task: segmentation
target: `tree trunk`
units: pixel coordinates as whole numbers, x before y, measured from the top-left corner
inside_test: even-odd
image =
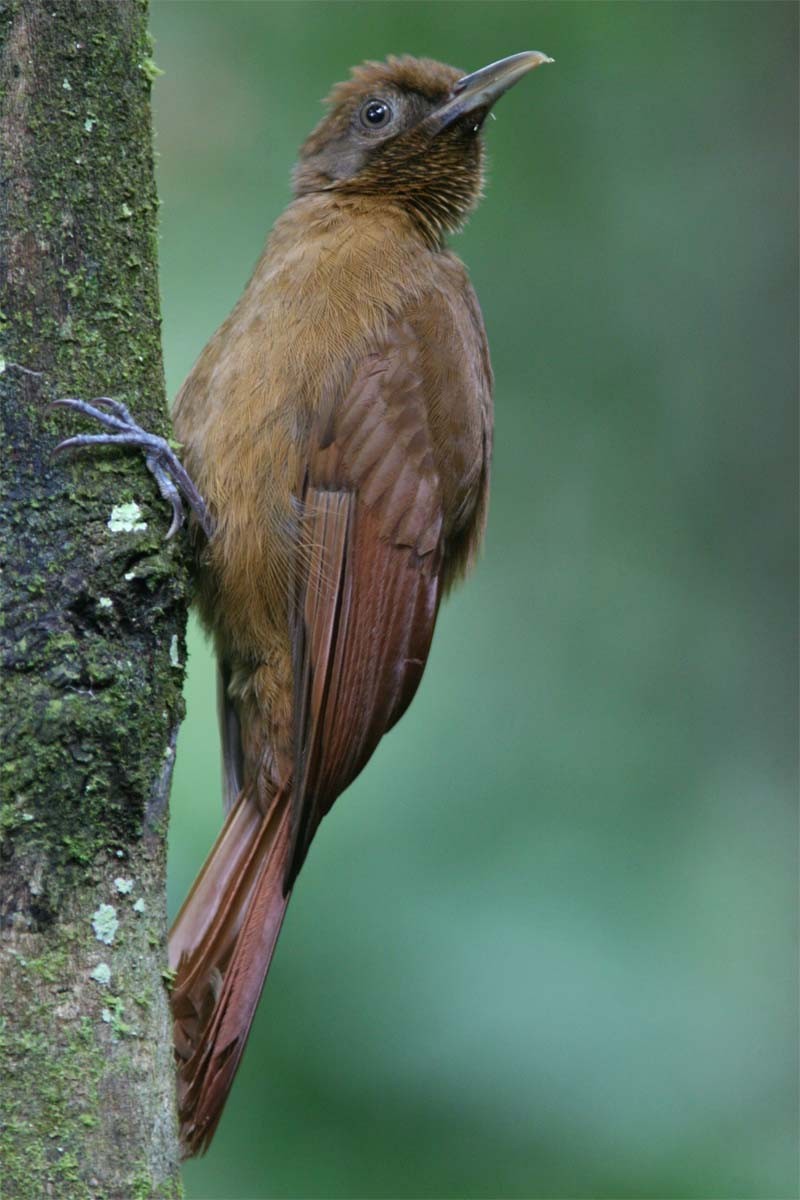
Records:
[[[116,396],[154,432],[166,432],[156,255],[157,202],[154,183],[149,94],[154,73],[143,2],[130,0],[0,0],[0,259],[2,263],[2,345],[0,391],[5,437],[0,461],[5,618],[2,639],[5,668],[0,962],[4,1008],[1,1155],[4,1200],[55,1197],[134,1200],[179,1195],[170,1026],[165,981],[165,846],[168,792],[182,703],[187,564],[182,538],[164,542],[170,516],[138,453],[103,449],[50,457],[59,438],[87,427],[84,419],[45,406],[57,396]]]

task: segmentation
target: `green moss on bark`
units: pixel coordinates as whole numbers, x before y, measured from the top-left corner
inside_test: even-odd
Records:
[[[45,407],[57,396],[111,395],[126,402],[148,428],[166,433],[156,256],[157,203],[153,174],[149,94],[154,74],[144,4],[134,0],[59,0],[59,4],[0,0],[0,144],[3,148],[0,247],[2,264],[0,404],[4,429],[0,540],[5,580],[2,644],[6,680],[2,756],[2,940],[5,1022],[2,1040],[4,1119],[0,1134],[4,1197],[178,1195],[169,1021],[162,979],[165,933],[165,809],[176,735],[182,712],[182,674],[169,651],[175,637],[185,663],[186,559],[182,540],[162,541],[170,518],[139,455],[107,451],[53,459],[52,448],[81,422]],[[144,530],[114,532],[107,526],[113,507],[132,500],[141,507]],[[91,917],[103,903],[117,908],[118,928],[110,944],[98,942]],[[134,882],[130,895],[118,893],[113,880],[122,874]],[[111,971],[107,986],[92,976],[101,962]]]

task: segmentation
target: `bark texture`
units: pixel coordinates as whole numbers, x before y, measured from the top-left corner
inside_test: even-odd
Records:
[[[154,183],[149,94],[155,70],[146,31],[146,5],[138,0],[0,0],[0,241],[2,348],[0,391],[4,432],[0,538],[4,576],[2,649],[5,663],[0,897],[3,1007],[0,1154],[4,1200],[45,1197],[144,1199],[179,1195],[171,1042],[164,977],[166,804],[182,703],[186,580],[183,540],[162,541],[170,517],[139,454],[105,449],[51,459],[56,441],[87,426],[81,418],[45,408],[53,397],[110,395],[124,401],[147,428],[166,433],[156,260],[157,203]]]

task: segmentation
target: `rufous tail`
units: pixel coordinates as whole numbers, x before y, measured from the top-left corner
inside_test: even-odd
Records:
[[[265,816],[244,794],[233,806],[217,840],[174,923],[169,939],[169,964],[176,973],[171,997],[178,1076],[178,1103],[182,1152],[186,1158],[206,1150],[220,1117],[244,1048],[274,950],[289,898],[283,890],[291,836],[289,795],[281,788]]]

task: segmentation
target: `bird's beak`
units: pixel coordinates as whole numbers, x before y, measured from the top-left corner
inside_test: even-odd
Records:
[[[480,110],[482,119],[497,100],[526,74],[540,65],[553,62],[552,58],[538,51],[525,51],[500,60],[458,80],[453,87],[449,97],[429,115],[425,123],[433,133],[437,133],[463,116]]]

